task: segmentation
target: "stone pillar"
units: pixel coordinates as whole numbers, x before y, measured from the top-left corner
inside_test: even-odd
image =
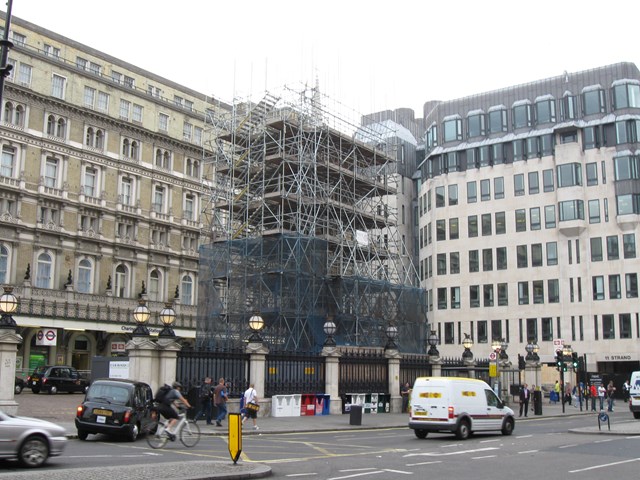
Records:
[[[390,413],[398,413],[402,412],[402,398],[400,394],[400,361],[401,355],[397,349],[389,349],[384,351],[388,361],[388,389],[390,396]]]
[[[429,355],[428,358],[429,363],[431,366],[431,376],[436,377],[441,376],[442,374],[442,360],[440,356],[438,354],[437,356]]]
[[[148,383],[152,387],[154,394],[158,386],[158,377],[159,373],[157,347],[155,343],[148,337],[134,337],[126,344],[125,348],[129,357],[129,374],[130,378]]]
[[[509,394],[510,392],[510,385],[509,381],[510,377],[508,370],[512,364],[507,358],[506,360],[499,360],[499,370],[500,386],[501,390],[499,393],[500,398],[504,401],[507,405],[511,403]]]
[[[534,384],[536,388],[540,387],[541,371],[541,367],[540,362],[532,359],[527,359],[525,364],[524,379],[524,383],[527,383],[530,387]]]
[[[262,407],[260,410],[260,415],[268,415],[267,409],[270,413],[270,408],[265,408],[267,402],[264,401],[265,387],[266,356],[270,350],[261,342],[249,342],[246,348],[246,353],[250,354],[249,365],[249,374],[250,382],[253,383],[258,397],[261,401]]]
[[[321,355],[325,357],[325,394],[329,395],[330,399],[330,414],[342,414],[342,400],[339,396],[339,359],[341,355],[339,351],[334,346],[325,346],[322,350]]]
[[[14,400],[15,386],[16,356],[18,345],[23,341],[22,337],[10,328],[4,328],[0,330],[0,410],[7,414],[14,415],[18,413],[18,403]]]
[[[171,384],[176,380],[177,372],[177,353],[181,350],[181,346],[177,343],[173,337],[160,337],[157,342],[157,350],[159,364],[156,370],[157,373],[156,384],[151,384],[154,393],[158,387],[166,383]],[[188,394],[187,386],[185,385],[183,389],[183,394]]]

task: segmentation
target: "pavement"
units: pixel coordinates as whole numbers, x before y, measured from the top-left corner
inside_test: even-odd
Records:
[[[118,477],[130,480],[146,480],[150,478],[161,478],[167,480],[250,479],[267,477],[271,475],[271,468],[261,463],[245,462],[240,459],[236,465],[230,459],[228,462],[218,461],[203,461],[114,466],[103,468],[79,468],[59,470],[47,470],[46,475],[47,480],[111,480]],[[243,428],[243,436],[308,432],[363,430],[370,430],[407,427],[408,415],[395,413],[379,413],[377,414],[362,414],[361,425],[350,425],[350,414],[288,417],[262,417],[258,419],[259,430],[255,431],[249,423]],[[516,432],[518,423],[536,419],[578,415],[593,415],[593,426],[571,429],[571,433],[631,436],[640,434],[640,421],[636,420],[621,401],[617,401],[615,417],[609,413],[609,420],[602,418],[598,421],[599,413],[566,405],[563,413],[561,404],[550,404],[546,401],[542,406],[542,415],[534,415],[532,411],[528,417],[517,417],[518,406],[513,407],[516,413]],[[220,427],[206,425],[205,420],[198,420],[202,435],[221,436],[228,436],[227,421]],[[43,474],[36,471],[14,471],[11,472],[11,479],[41,479]],[[67,419],[55,422],[66,428],[69,438],[77,438],[75,427],[73,423]]]

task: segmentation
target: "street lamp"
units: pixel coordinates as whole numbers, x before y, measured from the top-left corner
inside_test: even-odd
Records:
[[[384,350],[393,350],[397,349],[397,345],[395,342],[398,336],[398,329],[394,324],[389,324],[386,328],[385,332],[387,336],[388,340]]]
[[[437,331],[432,330],[427,339],[427,341],[430,347],[427,353],[430,356],[438,357],[439,356],[439,352],[436,347],[437,346],[439,342],[439,338],[436,332]]]
[[[257,311],[249,318],[249,328],[251,329],[252,333],[249,339],[249,343],[258,343],[264,341],[260,335],[260,331],[264,328],[265,324],[264,320]]]
[[[324,332],[327,337],[324,343],[324,347],[336,347],[336,342],[333,336],[336,332],[337,328],[331,317],[327,317],[327,319],[323,326]]]
[[[526,346],[525,348],[527,352],[527,354],[525,358],[526,361],[533,361],[533,356],[534,346],[532,342],[531,344],[531,340]]]
[[[504,362],[508,361],[509,358],[507,352],[508,344],[505,339],[502,339],[501,342],[500,347],[499,358]]]
[[[473,353],[471,352],[471,348],[472,348],[474,343],[469,334],[465,334],[464,333],[465,337],[462,342],[464,349],[462,356],[463,360],[469,361],[473,360]]]
[[[3,285],[4,292],[0,298],[0,310],[2,313],[0,320],[0,328],[12,329],[16,329],[17,325],[15,321],[12,317],[12,314],[16,311],[18,304],[17,298],[13,293],[13,286]]]
[[[133,317],[137,325],[132,334],[135,337],[140,337],[149,336],[150,333],[146,325],[150,317],[150,311],[146,305],[146,301],[141,297],[138,301],[139,305],[136,308],[133,313]]]
[[[172,328],[172,324],[173,324],[176,318],[176,313],[173,308],[173,304],[171,302],[167,302],[164,309],[160,312],[159,316],[162,323],[164,327],[159,334],[159,337],[175,337],[175,333]]]
[[[540,361],[540,357],[539,357],[538,353],[540,349],[539,345],[538,345],[537,341],[534,341],[533,346],[533,360],[536,361]]]

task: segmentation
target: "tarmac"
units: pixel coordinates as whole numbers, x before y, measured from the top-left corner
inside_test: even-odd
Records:
[[[126,478],[130,480],[146,480],[150,478],[160,478],[168,480],[249,479],[269,477],[272,473],[271,468],[265,464],[239,461],[235,465],[230,459],[228,462],[218,461],[206,461],[163,463],[92,468],[78,468],[59,470],[46,470],[46,480],[111,480],[115,478]],[[287,417],[258,417],[259,430],[255,431],[249,423],[243,429],[243,436],[308,432],[363,430],[370,430],[407,427],[408,415],[399,413],[363,414],[359,425],[351,425],[351,414],[345,414]],[[518,417],[518,405],[512,406],[516,414],[516,432],[518,423],[542,418],[581,415],[592,415],[594,419],[592,426],[569,430],[573,433],[629,436],[640,435],[640,421],[635,420],[624,403],[617,401],[615,419],[608,413],[609,420],[602,417],[598,422],[599,412],[579,408],[566,404],[563,413],[561,404],[550,404],[546,400],[542,407],[542,415],[535,415],[531,411],[527,417]],[[226,420],[221,428],[208,424],[202,420],[198,420],[202,435],[223,436],[228,434]],[[34,471],[14,471],[11,472],[11,479],[42,479],[42,472]],[[68,438],[78,438],[73,422],[57,422],[67,429]],[[4,475],[0,471],[0,480]]]

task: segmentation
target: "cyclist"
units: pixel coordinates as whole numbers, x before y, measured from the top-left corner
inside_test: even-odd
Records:
[[[181,393],[182,385],[178,382],[173,382],[171,391],[167,392],[162,401],[158,406],[158,410],[162,415],[168,421],[166,431],[170,439],[173,441],[175,440],[175,435],[173,431],[174,427],[178,420],[179,416],[176,406],[182,404],[191,409],[191,405]]]

